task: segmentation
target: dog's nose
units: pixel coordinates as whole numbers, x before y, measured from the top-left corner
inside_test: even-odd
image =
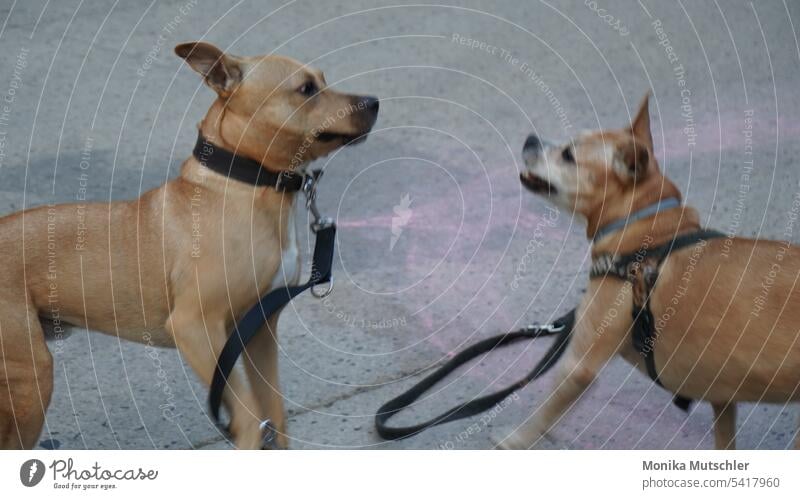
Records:
[[[524,150],[537,151],[542,148],[542,143],[538,136],[534,134],[530,134],[527,138],[524,145]]]
[[[362,98],[362,104],[364,107],[366,109],[373,112],[377,112],[379,108],[379,100],[374,97],[368,96]]]

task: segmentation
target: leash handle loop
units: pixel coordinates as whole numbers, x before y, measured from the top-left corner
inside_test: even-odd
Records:
[[[552,328],[541,328],[534,331],[529,326],[520,330],[502,334],[480,341],[460,352],[438,369],[408,390],[381,406],[375,416],[375,426],[378,433],[383,439],[396,440],[407,438],[434,426],[476,415],[489,409],[546,372],[554,365],[564,352],[569,342],[575,321],[575,308],[548,326]],[[421,396],[458,367],[480,355],[501,346],[523,339],[529,339],[550,335],[559,335],[555,341],[529,374],[517,382],[497,392],[471,400],[463,404],[456,406],[429,420],[419,424],[401,427],[392,427],[387,424],[389,419],[410,406]]]

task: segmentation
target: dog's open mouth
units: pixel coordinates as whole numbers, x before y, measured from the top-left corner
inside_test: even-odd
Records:
[[[558,191],[554,186],[544,179],[530,172],[522,172],[520,175],[520,180],[523,185],[532,192],[539,194],[543,193],[550,194],[554,194]]]
[[[322,142],[326,142],[341,141],[345,145],[354,145],[365,141],[367,137],[368,133],[357,135],[343,134],[322,132],[316,138]]]

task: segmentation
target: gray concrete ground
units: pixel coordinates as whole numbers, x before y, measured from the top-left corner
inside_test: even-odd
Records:
[[[489,448],[488,433],[520,423],[545,394],[548,378],[527,388],[509,405],[485,417],[449,424],[396,444],[380,441],[371,428],[375,409],[467,343],[534,320],[544,321],[574,306],[586,279],[588,248],[580,222],[561,211],[551,223],[545,203],[522,191],[517,180],[522,142],[531,130],[561,139],[580,129],[623,125],[646,89],[653,88],[653,127],[660,163],[711,226],[749,236],[784,237],[800,179],[799,110],[800,52],[795,31],[800,9],[795,2],[526,1],[468,1],[449,6],[402,6],[406,1],[245,1],[236,4],[203,0],[147,2],[3,0],[0,10],[0,91],[3,99],[0,210],[5,213],[45,203],[74,201],[83,188],[92,201],[131,198],[173,176],[193,145],[196,124],[212,101],[212,93],[170,52],[176,42],[204,38],[243,55],[274,51],[314,63],[340,89],[377,95],[383,100],[375,134],[363,145],[345,150],[319,164],[329,168],[320,193],[323,210],[336,216],[340,225],[335,292],[325,303],[303,295],[281,316],[281,372],[294,448]],[[206,390],[175,351],[147,348],[79,330],[66,340],[54,345],[56,387],[41,445],[64,448],[227,448],[206,415]],[[622,361],[614,361],[542,448],[708,448],[712,445],[710,408],[701,404],[687,416],[669,405],[669,395]],[[547,345],[543,342],[498,351],[445,384],[397,423],[427,415],[521,376]],[[789,445],[798,415],[794,406],[746,405],[740,410],[741,448],[783,448]],[[748,164],[746,120],[752,110],[752,173]]]

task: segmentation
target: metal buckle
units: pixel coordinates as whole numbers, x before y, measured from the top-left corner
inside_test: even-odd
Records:
[[[315,193],[315,186],[317,178],[316,179],[313,172],[311,173],[304,173],[302,189],[308,200],[309,193]],[[323,174],[320,172],[320,176]]]
[[[334,224],[334,220],[329,217],[321,217],[311,223],[310,227],[313,232],[316,233],[322,230],[330,227]]]
[[[280,171],[277,176],[274,186],[273,186],[275,190],[281,192],[282,190],[284,174],[285,173],[287,173],[283,171]]]
[[[311,294],[316,298],[321,299],[326,297],[332,292],[333,288],[333,279],[332,276],[328,282],[327,289],[321,292],[316,290],[317,285],[313,285],[310,289]]]

